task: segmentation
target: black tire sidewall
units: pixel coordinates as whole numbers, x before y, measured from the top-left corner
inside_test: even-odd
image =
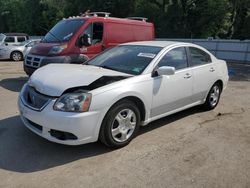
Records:
[[[132,102],[128,100],[124,100],[120,102],[119,102],[112,107],[111,108],[106,115],[103,121],[101,129],[103,139],[102,137],[101,141],[108,146],[114,148],[119,148],[127,145],[136,135],[138,131],[140,122],[140,114],[139,110],[136,105]],[[112,124],[114,120],[114,119],[119,112],[123,110],[124,109],[129,109],[133,111],[135,113],[137,122],[136,125],[135,129],[133,133],[129,139],[124,142],[119,142],[115,141],[111,133]]]

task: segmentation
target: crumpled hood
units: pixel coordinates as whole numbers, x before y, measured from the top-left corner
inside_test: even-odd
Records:
[[[29,80],[29,85],[33,87],[39,92],[46,95],[51,96],[60,96],[65,90],[76,87],[87,86],[98,79],[104,76],[131,76],[131,75],[115,71],[94,66],[86,65],[64,64],[49,64],[35,71],[32,75]]]

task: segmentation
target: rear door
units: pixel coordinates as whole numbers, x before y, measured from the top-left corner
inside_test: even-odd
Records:
[[[189,47],[189,51],[188,49],[190,60],[190,66],[192,67],[194,78],[194,86],[193,91],[194,93],[193,98],[193,102],[201,101],[201,100],[205,99],[208,92],[213,83],[216,81],[216,69],[215,62],[212,62],[211,56],[203,50],[199,48],[193,47]]]
[[[153,77],[153,95],[151,113],[151,117],[153,117],[175,110],[190,104],[191,103],[192,93],[193,81],[192,70],[189,69],[188,64],[187,52],[185,47],[178,47],[171,50],[165,54],[163,58],[159,61],[158,67],[164,66],[168,66],[175,67],[176,71],[174,75],[168,76],[161,76]]]

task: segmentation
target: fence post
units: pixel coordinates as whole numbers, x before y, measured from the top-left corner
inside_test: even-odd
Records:
[[[246,50],[245,56],[244,59],[244,63],[248,64],[246,63],[249,63],[247,61],[248,53],[250,53],[249,50],[250,52],[250,41],[246,43],[248,43]]]
[[[219,41],[217,38],[216,40],[215,53],[215,57],[217,57],[217,53],[218,49]]]

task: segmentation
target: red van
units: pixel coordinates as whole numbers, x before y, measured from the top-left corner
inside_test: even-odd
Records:
[[[136,41],[154,40],[155,34],[153,23],[148,23],[146,18],[137,17],[123,18],[108,17],[110,13],[98,12],[90,13],[83,16],[72,17],[59,21],[45,36],[40,43],[33,47],[29,53],[25,58],[24,63],[24,69],[27,74],[30,75],[39,67],[52,63],[82,63],[88,59],[98,54],[107,48],[115,46],[121,43]]]

